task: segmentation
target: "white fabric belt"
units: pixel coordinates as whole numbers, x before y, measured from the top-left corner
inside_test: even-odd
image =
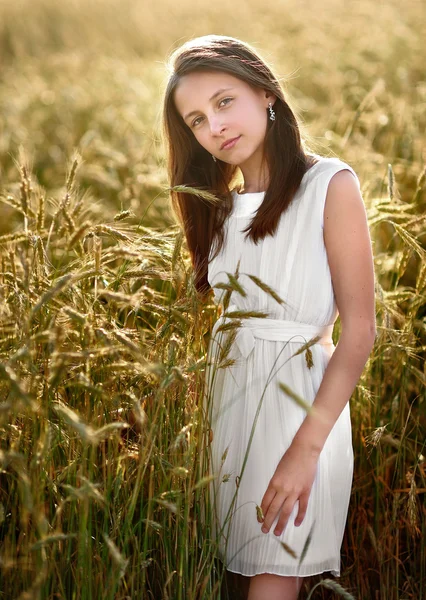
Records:
[[[241,318],[241,324],[237,329],[235,341],[242,356],[247,358],[254,348],[255,342],[255,338],[274,341],[287,341],[295,343],[306,343],[315,336],[321,336],[317,343],[322,345],[329,344],[333,344],[332,335],[334,324],[322,326],[289,320],[253,317]],[[228,323],[234,322],[239,317],[228,317],[221,315],[214,324],[212,331],[212,337],[216,335],[216,332],[219,326]],[[236,305],[230,305],[226,312],[228,313],[240,310]]]

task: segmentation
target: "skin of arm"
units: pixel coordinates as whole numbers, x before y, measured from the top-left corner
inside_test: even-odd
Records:
[[[328,188],[324,210],[324,238],[335,297],[342,325],[339,341],[330,359],[312,406],[312,412],[305,417],[290,446],[280,461],[264,495],[260,506],[264,516],[262,530],[266,534],[280,511],[280,516],[274,531],[275,535],[281,535],[295,504],[299,500],[299,509],[294,525],[300,525],[306,513],[309,496],[315,476],[318,458],[330,432],[353,392],[360,377],[373,347],[376,335],[374,267],[372,250],[365,207],[357,182],[349,170],[338,171],[331,179]]]

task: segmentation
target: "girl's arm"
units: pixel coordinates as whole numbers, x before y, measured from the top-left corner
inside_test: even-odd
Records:
[[[360,377],[373,347],[376,334],[375,315],[375,293],[373,257],[366,213],[361,194],[354,177],[347,169],[334,174],[329,184],[324,211],[324,238],[336,302],[341,320],[341,334],[335,350],[330,359],[315,399],[312,405],[314,409],[312,413],[308,414],[295,436],[292,443],[301,445],[320,453],[331,430],[353,392]]]
[[[313,411],[307,415],[286,452],[279,463],[264,495],[260,506],[264,515],[262,531],[267,533],[277,514],[281,514],[273,533],[279,536],[286,525],[295,503],[299,500],[299,508],[295,524],[300,525],[306,513],[310,493],[316,473],[316,467],[319,455],[331,430],[353,392],[373,346],[376,334],[375,317],[375,294],[373,257],[365,207],[357,182],[350,171],[344,170],[334,174],[329,183],[324,210],[324,238],[336,302],[341,320],[342,330],[338,343],[329,361],[313,404]]]

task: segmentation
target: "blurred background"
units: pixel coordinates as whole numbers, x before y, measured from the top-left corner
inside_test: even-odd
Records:
[[[424,156],[424,134],[426,127],[425,35],[426,31],[425,3],[420,0],[408,0],[402,9],[398,0],[366,1],[327,0],[320,5],[312,0],[261,2],[250,0],[242,2],[171,2],[160,0],[150,3],[137,0],[72,0],[65,2],[42,0],[0,1],[0,159],[3,184],[17,178],[13,160],[21,143],[34,158],[34,171],[40,184],[51,189],[62,184],[66,162],[75,146],[81,149],[86,164],[80,169],[80,183],[117,208],[123,201],[139,210],[150,190],[165,181],[163,150],[159,137],[162,94],[167,77],[166,57],[185,40],[209,33],[228,34],[253,44],[281,77],[289,102],[318,144],[318,153],[341,155],[356,169],[373,194],[380,190],[390,161],[401,186],[412,185]],[[145,217],[155,219],[160,202]]]
[[[356,469],[347,528],[342,549],[342,590],[317,587],[312,598],[354,597],[360,600],[426,599],[425,352],[426,343],[425,178],[426,146],[426,3],[422,0],[325,0],[227,1],[55,0],[0,1],[0,598],[237,598],[239,592],[224,585],[210,540],[196,512],[207,481],[197,459],[205,437],[199,407],[203,370],[200,366],[215,313],[213,305],[199,306],[193,292],[188,256],[170,207],[161,126],[162,96],[167,80],[167,58],[174,49],[192,37],[214,33],[234,36],[253,44],[281,80],[285,93],[318,154],[340,157],[357,171],[366,205],[375,256],[378,336],[375,349],[351,401]],[[305,597],[315,581],[305,585]]]

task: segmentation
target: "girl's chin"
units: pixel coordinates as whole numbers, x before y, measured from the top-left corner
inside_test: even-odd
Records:
[[[229,160],[222,161],[225,162],[227,164],[235,166],[240,166],[240,162],[236,160],[229,159]]]

